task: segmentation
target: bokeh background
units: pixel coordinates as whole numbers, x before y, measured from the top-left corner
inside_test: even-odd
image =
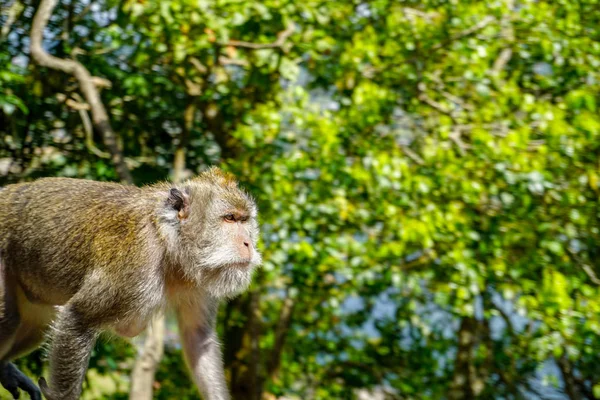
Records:
[[[115,134],[116,148],[136,185],[164,179],[182,179],[215,164],[235,174],[260,204],[264,261],[249,292],[222,306],[219,327],[229,383],[235,400],[330,399],[600,399],[600,114],[600,3],[596,0],[391,1],[325,0],[65,0],[58,3],[43,34],[43,46],[51,55],[79,62],[92,74]],[[78,80],[68,74],[34,64],[29,53],[32,20],[40,0],[0,0],[0,185],[47,176],[63,176],[102,180],[122,180],[105,134],[96,126]],[[86,399],[127,399],[134,360],[144,349],[144,337],[131,342],[103,337],[96,346],[85,385]],[[181,358],[176,329],[168,315],[162,360],[152,384],[155,399],[198,399]],[[37,351],[18,363],[33,377],[44,373],[44,351]]]

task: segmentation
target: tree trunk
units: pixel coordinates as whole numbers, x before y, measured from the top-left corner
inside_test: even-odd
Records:
[[[16,0],[9,8],[7,12],[7,18],[4,24],[0,30],[0,40],[5,40],[8,36],[15,21],[17,21],[25,9],[25,5],[20,1]]]
[[[87,69],[77,61],[61,59],[48,54],[42,47],[43,33],[50,17],[57,3],[57,0],[42,0],[32,22],[30,51],[33,61],[41,66],[56,70],[62,71],[73,76],[77,79],[80,89],[90,108],[94,127],[100,134],[111,155],[111,159],[122,182],[133,185],[133,180],[122,153],[117,144],[116,136],[110,124],[106,110],[103,104],[93,78]]]
[[[195,113],[197,108],[195,100],[195,97],[190,97],[184,111],[184,122],[182,132],[175,153],[173,167],[173,180],[175,183],[179,183],[185,178],[186,162],[186,151],[194,122]]]
[[[94,83],[94,79],[86,68],[76,61],[60,59],[49,54],[42,48],[43,32],[56,5],[57,0],[42,0],[33,20],[31,34],[31,54],[34,61],[41,66],[65,72],[75,77],[86,100],[91,110],[93,126],[100,133],[121,181],[133,185],[133,180],[122,153],[117,144],[116,136],[110,124],[108,115],[100,97],[99,92]],[[152,399],[152,395],[154,380],[154,375],[163,353],[164,317],[161,316],[152,322],[152,325],[147,334],[143,349],[134,366],[131,379],[130,399],[134,400]]]
[[[562,375],[564,384],[564,391],[570,400],[577,400],[584,399],[595,400],[596,398],[591,390],[587,387],[583,381],[574,374],[572,363],[569,360],[565,350],[563,348],[563,354],[559,357],[555,359]]]
[[[155,374],[161,359],[162,359],[164,346],[163,347],[165,319],[163,315],[161,315],[153,320],[147,331],[143,347],[137,358],[131,374],[131,383],[129,395],[129,400],[151,400],[153,397],[154,381]]]
[[[471,317],[463,317],[460,326],[458,333],[458,340],[457,353],[454,365],[454,372],[448,395],[448,400],[470,400],[475,399],[475,391],[473,387],[474,383],[472,380],[473,375],[472,372],[472,355],[473,349],[476,339],[476,335],[477,321]]]
[[[152,400],[155,377],[156,372],[164,351],[164,343],[165,317],[162,315],[156,318],[152,323],[150,328],[147,332],[145,341],[134,366],[131,376],[131,387],[129,395],[129,400]],[[194,97],[190,97],[185,109],[184,114],[183,128],[175,154],[172,175],[173,183],[179,183],[185,178],[186,151],[191,131],[193,127],[196,107]]]
[[[241,309],[242,314],[248,315],[248,319],[244,323],[242,327],[232,328],[226,332],[226,337],[229,341],[224,345],[229,349],[226,361],[231,372],[231,395],[234,400],[257,400],[258,393],[256,384],[258,375],[258,370],[260,362],[260,350],[258,347],[260,332],[259,312],[258,307],[260,296],[258,292],[253,292],[248,294],[246,298],[238,302],[232,307]]]
[[[288,288],[287,293],[280,312],[278,324],[275,331],[275,341],[267,366],[267,374],[266,378],[273,380],[278,378],[279,370],[281,363],[281,358],[288,332],[291,326],[294,307],[296,302],[290,293],[290,289]]]

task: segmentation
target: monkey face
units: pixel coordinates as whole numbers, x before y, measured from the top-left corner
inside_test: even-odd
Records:
[[[192,214],[196,210],[197,215],[202,217],[202,222],[198,221],[194,224],[194,216],[190,215],[190,227],[201,224],[202,228],[194,243],[199,252],[197,261],[203,268],[216,269],[230,267],[234,268],[251,269],[260,263],[261,259],[257,249],[258,225],[256,218],[256,207],[247,195],[237,189],[237,193],[230,191],[226,193],[213,192],[208,201],[190,205]],[[182,226],[182,232],[188,229]]]
[[[170,190],[167,201],[167,205],[171,229],[172,249],[176,254],[181,268],[185,275],[200,283],[207,291],[218,297],[226,297],[239,293],[249,285],[254,268],[261,263],[261,256],[257,249],[258,229],[256,204],[250,196],[238,188],[235,181],[214,170],[210,171],[196,178],[183,184],[181,189],[175,188]]]

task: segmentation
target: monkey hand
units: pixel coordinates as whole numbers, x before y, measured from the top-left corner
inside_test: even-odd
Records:
[[[43,394],[44,398],[48,400],[59,400],[59,397],[55,395],[55,394],[49,387],[45,379],[46,378],[41,377],[40,379],[39,377],[38,384],[40,389]]]
[[[32,400],[41,400],[41,393],[37,386],[12,363],[0,363],[0,382],[4,388],[8,390],[12,395],[14,399],[19,399],[20,393],[20,389],[28,393]]]
[[[72,387],[69,391],[58,393],[54,390],[51,389],[45,379],[42,377],[38,379],[38,384],[45,399],[50,400],[65,400],[78,399],[79,395],[77,394],[76,387]]]

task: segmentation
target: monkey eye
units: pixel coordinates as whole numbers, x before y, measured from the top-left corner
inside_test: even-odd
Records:
[[[225,221],[230,222],[235,222],[235,220],[236,220],[234,215],[232,214],[227,214],[223,217]]]

